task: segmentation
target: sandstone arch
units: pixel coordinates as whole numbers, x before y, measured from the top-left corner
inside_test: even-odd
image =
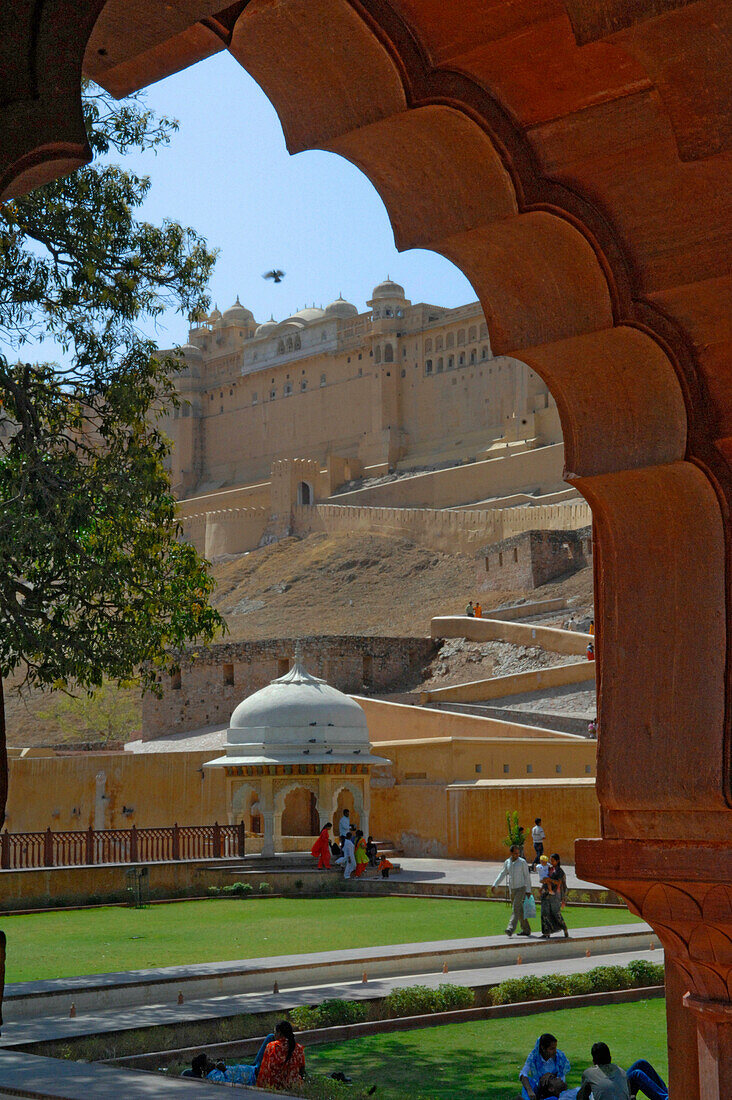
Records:
[[[281,117],[290,150],[325,147],[350,158],[371,178],[386,201],[400,247],[431,247],[452,259],[474,283],[489,321],[494,352],[517,355],[544,377],[557,396],[567,447],[568,476],[592,504],[595,521],[600,720],[598,789],[603,809],[603,840],[578,844],[580,870],[621,890],[639,908],[654,883],[681,883],[699,904],[720,879],[720,857],[732,814],[729,656],[732,409],[730,280],[722,265],[728,245],[728,217],[722,203],[731,131],[718,78],[722,5],[715,0],[649,2],[556,0],[458,0],[453,5],[417,0],[242,0],[220,11],[208,0],[165,8],[145,0],[57,0],[33,5],[18,3],[3,42],[13,63],[5,66],[1,186],[11,195],[71,168],[89,156],[79,124],[78,79],[86,40],[85,71],[118,92],[131,89],[227,46],[262,84]],[[729,982],[717,960],[702,969],[688,960],[689,922],[670,905],[668,986],[672,1091],[688,1097],[722,1098],[721,1064],[732,1059],[732,1023],[711,1001],[729,1002]],[[694,1013],[681,1009],[682,994],[691,987]],[[714,925],[729,937],[728,916]]]

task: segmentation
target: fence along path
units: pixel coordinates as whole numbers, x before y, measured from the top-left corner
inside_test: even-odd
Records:
[[[6,831],[0,835],[0,870],[101,864],[140,863],[228,858],[243,858],[245,854],[245,827],[243,823],[236,825],[167,826],[166,827],[120,830],[52,831],[50,827],[44,832],[12,833]]]

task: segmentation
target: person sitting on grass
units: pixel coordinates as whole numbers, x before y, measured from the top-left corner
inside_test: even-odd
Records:
[[[228,1065],[222,1060],[215,1062],[211,1061],[205,1053],[200,1053],[193,1058],[191,1064],[191,1069],[183,1072],[183,1077],[203,1078],[218,1083],[254,1086],[267,1047],[275,1037],[275,1033],[270,1033],[264,1040],[260,1047],[255,1059],[251,1065],[245,1064]]]
[[[533,1049],[527,1058],[519,1076],[522,1087],[522,1100],[537,1100],[537,1091],[540,1080],[546,1074],[554,1075],[565,1083],[571,1067],[568,1059],[565,1054],[558,1049],[558,1043],[556,1037],[548,1032],[539,1036]]]
[[[668,1088],[654,1068],[645,1060],[637,1060],[626,1072],[612,1062],[609,1047],[603,1042],[596,1042],[591,1049],[593,1065],[583,1072],[581,1085],[577,1094],[577,1100],[628,1100],[641,1093],[651,1100],[668,1100]]]
[[[552,1073],[546,1073],[540,1078],[536,1091],[537,1100],[576,1100],[579,1090],[578,1088],[569,1088],[564,1080]]]
[[[267,1045],[256,1081],[259,1088],[287,1089],[296,1087],[305,1075],[304,1047],[296,1042],[292,1026],[288,1021],[281,1021],[276,1025],[274,1040]]]

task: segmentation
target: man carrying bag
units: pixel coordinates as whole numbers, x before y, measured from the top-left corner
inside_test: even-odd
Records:
[[[531,936],[531,929],[524,911],[524,900],[529,897],[533,900],[529,870],[526,861],[520,857],[518,845],[511,845],[509,858],[505,862],[493,884],[494,890],[504,879],[508,880],[512,910],[506,932],[509,937],[513,936],[518,924],[521,924],[521,935]]]

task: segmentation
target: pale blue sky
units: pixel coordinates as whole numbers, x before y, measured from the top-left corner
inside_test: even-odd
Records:
[[[381,199],[367,178],[345,159],[318,150],[289,156],[276,112],[259,87],[229,54],[224,52],[147,89],[147,104],[157,112],[178,118],[181,127],[169,146],[156,153],[124,158],[124,162],[153,180],[144,215],[155,222],[166,216],[192,226],[221,250],[211,284],[212,299],[224,311],[238,295],[258,320],[281,319],[308,303],[327,304],[341,292],[362,311],[374,285],[389,275],[404,285],[409,298],[453,307],[475,299],[473,289],[456,267],[439,255],[419,249],[397,254],[389,220]],[[173,314],[158,335],[161,343],[186,341],[187,324]],[[262,273],[274,266],[284,269],[287,278],[279,285],[262,279]]]

